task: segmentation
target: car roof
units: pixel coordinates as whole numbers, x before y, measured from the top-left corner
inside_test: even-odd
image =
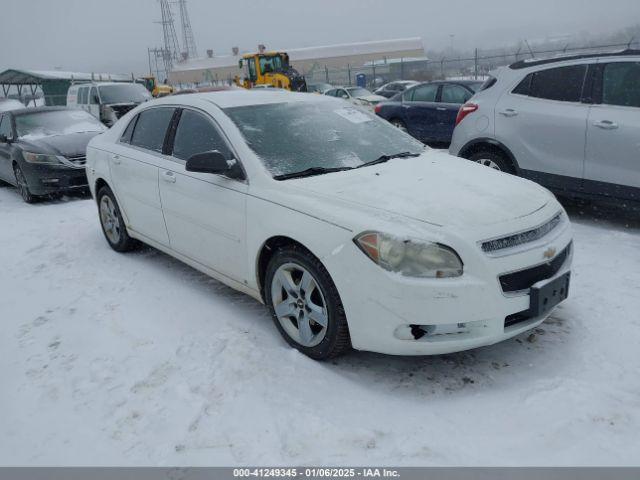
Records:
[[[20,115],[37,113],[55,111],[70,110],[74,110],[63,106],[44,106],[40,107],[32,107],[13,110],[8,111],[15,116],[19,116]]]
[[[622,51],[579,54],[560,55],[556,57],[545,59],[538,59],[534,58],[521,60],[510,65],[509,64],[509,69],[516,70],[543,65],[575,60],[605,58],[633,56],[640,56],[640,50],[636,49],[627,49]]]
[[[187,105],[193,102],[202,101],[207,101],[217,106],[222,109],[235,107],[261,105],[281,103],[308,102],[308,103],[319,102],[334,102],[337,100],[328,96],[303,93],[291,92],[279,89],[259,89],[255,90],[237,89],[232,90],[212,92],[194,93],[188,95],[176,96],[169,96],[156,100],[156,104],[175,104],[176,100]]]

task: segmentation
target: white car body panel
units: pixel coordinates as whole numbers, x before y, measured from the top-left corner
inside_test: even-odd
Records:
[[[324,96],[266,91],[228,91],[158,99],[138,107],[122,118],[107,132],[93,139],[88,148],[87,173],[94,198],[98,181],[107,183],[117,197],[130,235],[152,245],[228,285],[263,302],[257,262],[266,240],[278,236],[288,237],[305,246],[328,270],[341,296],[347,318],[353,348],[384,353],[418,355],[446,353],[495,343],[538,325],[546,317],[536,318],[505,329],[505,316],[527,309],[529,304],[529,294],[504,295],[499,286],[498,275],[542,263],[549,248],[564,249],[571,241],[571,227],[560,205],[550,193],[531,182],[512,177],[430,150],[416,158],[395,159],[383,164],[350,171],[282,181],[273,179],[231,120],[220,110],[230,106],[302,101],[341,102]],[[248,176],[246,181],[233,180],[222,176],[187,172],[173,161],[157,153],[152,161],[137,149],[117,142],[135,113],[155,105],[174,105],[199,109],[211,116],[224,132]],[[406,277],[383,270],[360,251],[352,239],[361,232],[371,230],[392,233],[397,236],[438,242],[452,247],[464,262],[464,274],[457,278],[435,279]],[[537,227],[562,212],[564,221],[544,238],[497,256],[486,255],[480,248],[479,242]],[[399,332],[412,323],[438,324],[467,323],[469,331],[453,335],[438,335],[418,340],[404,338]],[[114,154],[124,155],[125,151],[146,165],[128,170],[129,178],[112,163]],[[554,279],[569,270],[571,261],[569,257]],[[176,181],[164,182],[163,175],[171,171]],[[164,236],[161,232],[160,217],[166,225]],[[155,177],[157,194],[152,193]]]

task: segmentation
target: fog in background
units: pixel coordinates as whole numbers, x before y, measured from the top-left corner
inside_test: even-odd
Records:
[[[532,42],[569,34],[581,36],[600,35],[624,29],[640,22],[640,0],[611,0],[604,2],[573,0],[539,0],[526,2],[514,0],[447,0],[442,2],[419,0],[315,0],[188,0],[189,13],[200,57],[210,48],[218,55],[228,55],[234,45],[242,50],[255,50],[259,42],[271,49],[289,48],[418,36],[422,37],[426,50],[450,49],[452,42],[455,49],[488,48],[514,45],[525,38]],[[129,72],[142,73],[148,70],[147,47],[162,46],[162,28],[155,21],[160,20],[160,7],[156,0],[1,0],[0,5],[0,71],[9,68],[52,69],[104,72]],[[179,17],[174,15],[179,37]]]

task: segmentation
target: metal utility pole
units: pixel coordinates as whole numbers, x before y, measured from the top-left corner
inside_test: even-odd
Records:
[[[171,71],[174,64],[178,62],[180,57],[180,48],[171,10],[168,0],[158,0],[161,7],[161,21],[156,23],[161,23],[163,30],[164,49],[163,58],[165,69],[167,73]]]
[[[186,3],[186,0],[178,0],[183,38],[183,42],[184,52],[187,58],[198,58],[197,50],[195,40],[191,26]]]

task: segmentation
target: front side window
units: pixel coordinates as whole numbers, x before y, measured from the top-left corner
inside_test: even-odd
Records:
[[[196,154],[213,151],[220,151],[228,160],[233,157],[225,141],[211,121],[202,114],[189,110],[183,110],[176,132],[173,147],[173,156],[185,161]]]
[[[438,85],[434,84],[430,84],[426,85],[422,85],[413,89],[413,95],[411,101],[418,102],[435,102],[438,90]]]
[[[446,85],[442,87],[441,102],[445,103],[458,104],[464,104],[471,98],[472,94],[466,89],[458,85]]]
[[[255,153],[273,176],[299,172],[313,167],[334,168],[352,168],[377,159],[383,155],[393,155],[404,152],[419,153],[425,149],[424,145],[403,133],[388,122],[372,114],[343,103],[325,99],[321,101],[313,101],[256,105],[228,108],[224,110],[239,129],[248,145]]]
[[[131,145],[158,152],[162,152],[167,129],[171,121],[175,109],[166,107],[164,108],[154,108],[146,110],[140,113],[131,138]]]
[[[2,116],[0,120],[0,135],[4,135],[5,137],[10,138],[14,135],[12,135],[11,121],[10,116],[7,114]]]
[[[513,92],[538,98],[568,102],[579,102],[581,98],[583,85],[587,68],[586,64],[569,66],[554,68],[535,72],[531,75],[528,87],[528,93],[526,88],[527,84],[523,81]]]
[[[348,93],[344,90],[340,89],[341,90],[337,90],[336,96],[340,98],[346,99],[350,98],[349,97]]]
[[[618,63],[610,63],[604,66],[602,85],[602,103],[610,105],[633,107],[640,107],[640,62],[620,62]]]
[[[83,104],[87,104],[88,102],[88,98],[89,88],[87,87],[81,87],[79,93],[79,103]]]

